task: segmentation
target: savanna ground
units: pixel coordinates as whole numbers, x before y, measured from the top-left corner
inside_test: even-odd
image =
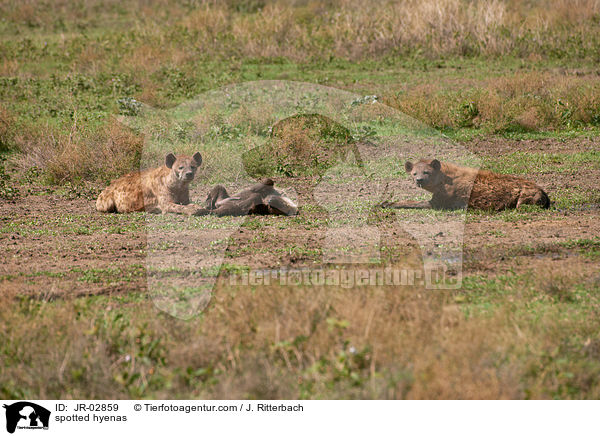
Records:
[[[600,397],[600,69],[600,3],[596,1],[389,1],[374,7],[349,1],[123,2],[84,0],[78,2],[10,1],[0,4],[0,198],[0,242],[4,255],[0,271],[0,395],[5,398],[596,398]],[[162,148],[146,153],[142,132],[120,125],[116,116],[139,117],[139,102],[167,111],[205,92],[228,84],[267,79],[290,80],[330,86],[362,96],[378,96],[379,105],[394,108],[434,128],[479,159],[485,168],[531,178],[544,187],[554,202],[551,209],[466,213],[463,255],[463,286],[460,290],[431,291],[419,285],[398,287],[356,286],[349,287],[230,286],[229,276],[250,268],[321,267],[322,239],[330,217],[318,204],[302,203],[298,217],[248,217],[239,227],[231,218],[175,217],[165,222],[165,241],[151,249],[176,256],[185,245],[176,230],[233,228],[231,235],[220,242],[225,253],[222,267],[200,271],[201,275],[218,278],[209,305],[200,315],[184,322],[156,309],[147,289],[147,218],[143,214],[101,215],[94,210],[95,197],[110,179],[138,167],[141,158],[161,159]],[[229,154],[249,151],[264,139],[277,118],[275,109],[262,104],[249,110],[233,105],[223,112],[209,110],[191,122],[156,129],[166,143],[175,137],[179,152],[201,149],[205,162],[193,188],[193,200],[202,201],[207,186],[224,181],[221,168],[230,164]],[[406,213],[376,215],[372,220],[384,233],[380,248],[391,263],[420,253],[399,227]],[[384,115],[376,120],[357,117],[351,134],[377,142],[390,128]],[[301,198],[315,180],[279,172],[277,183],[293,185]],[[406,179],[401,161],[390,166],[386,177]],[[348,196],[348,205],[361,199]]]

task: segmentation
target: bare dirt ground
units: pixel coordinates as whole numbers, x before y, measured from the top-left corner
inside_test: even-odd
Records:
[[[3,233],[0,238],[5,254],[5,261],[0,268],[4,289],[14,289],[28,294],[37,293],[71,293],[80,294],[127,291],[138,289],[144,285],[141,275],[129,284],[121,281],[107,285],[79,280],[80,274],[73,271],[116,267],[126,269],[136,264],[140,264],[144,260],[145,234],[143,227],[124,233],[87,230],[93,228],[107,228],[111,225],[106,216],[96,212],[93,201],[85,199],[68,199],[58,194],[51,193],[40,195],[26,195],[13,204],[1,203],[2,225],[28,223],[20,226],[21,230]],[[81,217],[77,221],[78,229],[74,230],[68,221],[66,226],[61,224],[65,218],[71,216]],[[125,220],[135,224],[140,222],[139,216],[131,215]]]
[[[141,214],[107,215],[96,213],[92,196],[71,198],[60,191],[32,186],[22,186],[22,196],[15,202],[0,202],[0,245],[5,253],[0,269],[0,284],[5,291],[31,295],[79,295],[124,293],[132,291],[144,292],[146,288],[145,258],[146,243],[145,220]],[[577,241],[590,240],[600,235],[600,210],[594,202],[577,208],[526,213],[513,216],[494,214],[469,214],[466,222],[464,248],[464,271],[468,274],[491,275],[541,269],[569,271],[583,271],[585,276],[597,277],[600,272],[598,253],[585,252]],[[306,224],[328,218],[326,212],[315,209],[300,212],[306,219],[281,228],[282,217],[253,217],[253,226],[242,226],[233,233],[225,255],[226,263],[244,265],[251,268],[271,268],[283,266],[310,267],[320,263],[323,232],[321,226]],[[596,139],[521,141],[498,140],[472,141],[467,146],[482,158],[520,151],[559,153],[600,149],[600,141]],[[551,197],[556,189],[570,187],[593,192],[597,190],[600,172],[597,168],[578,172],[538,174],[530,176],[547,189]],[[419,257],[418,248],[410,237],[404,233],[398,223],[382,222],[388,242],[394,246],[395,257]]]

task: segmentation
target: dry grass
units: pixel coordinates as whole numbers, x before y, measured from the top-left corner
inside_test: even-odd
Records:
[[[583,316],[574,310],[569,317],[557,316],[569,302],[563,296],[575,292],[570,279],[554,278],[561,287],[560,296],[550,289],[540,274],[514,288],[512,292],[497,297],[498,308],[493,311],[473,312],[475,306],[454,303],[470,294],[426,291],[418,288],[286,288],[268,285],[257,290],[242,287],[231,289],[224,279],[203,317],[185,323],[156,312],[148,300],[108,300],[106,304],[87,304],[84,300],[70,299],[52,302],[49,295],[38,300],[15,300],[13,296],[2,295],[3,310],[0,316],[0,335],[4,370],[0,376],[3,397],[118,398],[150,396],[161,398],[384,398],[551,398],[556,395],[571,398],[598,398],[600,373],[591,366],[600,325],[593,309]],[[555,301],[556,309],[535,309],[543,300]],[[45,343],[45,348],[30,347],[30,343]]]
[[[250,110],[247,106],[242,106],[236,110],[225,120],[224,119],[226,125],[235,126],[241,129],[244,135],[256,135],[267,132],[276,122],[277,118],[275,114],[275,107],[271,104],[257,102]]]
[[[189,55],[200,53],[220,56],[283,57],[296,60],[334,56],[356,59],[387,54],[419,52],[428,56],[453,55],[498,55],[515,54],[524,58],[532,55],[553,56],[558,51],[573,49],[573,56],[593,56],[598,35],[593,23],[600,13],[600,2],[596,0],[553,0],[525,2],[495,0],[491,1],[439,0],[392,0],[371,3],[354,0],[308,1],[254,0],[223,2],[208,0],[183,3],[170,0],[123,2],[92,0],[79,0],[75,6],[66,1],[30,0],[25,2],[9,0],[0,7],[3,16],[16,26],[50,30],[73,25],[83,28],[96,27],[109,24],[123,28],[133,26],[145,36],[155,40],[158,47],[168,43],[170,54],[181,48],[180,40],[169,40],[171,31],[185,30],[184,38],[190,38]],[[83,61],[95,60],[99,54],[92,52],[83,55]]]
[[[143,138],[137,136],[114,119],[98,131],[82,131],[78,126],[76,117],[68,133],[49,126],[27,129],[25,133],[17,137],[16,141],[22,154],[18,158],[19,165],[26,168],[35,167],[44,169],[51,182],[56,183],[73,182],[87,180],[105,182],[131,171],[139,169],[141,152],[143,147]]]
[[[384,103],[396,108],[436,128],[445,128],[474,127],[496,132],[519,126],[527,130],[556,130],[572,127],[591,125],[600,125],[600,84],[595,76],[571,77],[558,74],[535,72],[526,72],[485,80],[474,86],[471,84],[459,86],[459,90],[447,91],[438,86],[418,86],[405,90],[396,91],[390,90],[384,97]]]
[[[354,109],[353,120],[388,120],[398,115],[396,109],[434,128],[447,129],[476,128],[481,133],[495,134],[509,132],[563,131],[600,125],[600,84],[595,75],[569,75],[553,72],[520,72],[501,77],[467,81],[420,85],[389,85],[382,94],[382,104],[359,105]],[[21,161],[24,167],[36,166],[45,170],[54,182],[89,180],[105,182],[137,166],[142,139],[118,131],[115,121],[110,121],[103,127],[91,126],[87,121],[71,120],[67,130],[39,123],[20,122],[21,128],[15,131],[16,118],[4,110],[0,117],[0,142],[5,149],[10,145],[22,152]],[[209,144],[217,137],[247,137],[248,148],[253,148],[255,135],[265,135],[276,120],[273,105],[257,102],[253,108],[239,107],[226,116],[219,109],[208,104],[193,120],[193,140]],[[307,135],[304,127],[291,127],[268,156],[275,158],[280,171],[293,173],[294,167],[304,173],[310,168],[324,167],[331,158],[325,146]],[[146,77],[142,79],[143,89],[137,97],[162,108],[168,103],[157,82]],[[207,150],[206,168],[223,165],[222,152],[213,155]],[[171,126],[157,125],[156,129],[175,129]]]
[[[272,176],[278,172],[294,177],[299,176],[306,176],[321,177],[334,163],[345,159],[349,152],[355,152],[355,145],[351,133],[347,128],[327,117],[319,114],[302,114],[283,119],[273,125],[270,140],[263,146],[251,150],[244,156],[244,163],[248,172],[255,177],[262,176]]]
[[[575,8],[564,0],[552,0],[523,3],[514,1],[414,0],[367,3],[356,0],[307,1],[257,0],[222,2],[201,0],[183,3],[167,0],[123,2],[94,0],[65,1],[31,0],[23,1],[10,0],[0,4],[0,13],[6,20],[0,60],[0,76],[7,79],[2,104],[15,113],[15,117],[23,129],[16,140],[1,138],[1,148],[10,140],[26,153],[28,162],[48,170],[51,180],[109,179],[118,171],[98,161],[100,157],[119,170],[129,170],[137,158],[135,145],[117,151],[109,140],[111,127],[99,128],[97,120],[103,122],[119,110],[116,102],[121,96],[133,97],[155,107],[164,108],[220,84],[247,79],[244,73],[236,74],[242,63],[270,57],[275,64],[280,57],[302,63],[344,58],[355,60],[409,55],[418,58],[516,55],[524,58],[595,59],[600,33],[595,23],[600,12],[599,0],[577,0]],[[387,86],[382,101],[435,128],[475,127],[493,133],[513,129],[528,130],[555,130],[600,125],[600,87],[596,76],[568,77],[559,74],[533,72],[482,81],[448,90],[447,85]],[[273,123],[273,108],[265,107],[260,118],[240,110],[225,121],[242,127],[239,134],[260,134]],[[201,135],[211,133],[214,119],[198,120]],[[302,71],[294,74],[293,79],[318,80]],[[75,110],[82,115],[68,131]],[[284,79],[291,75],[281,72],[273,77]],[[199,61],[208,72],[198,73]],[[216,59],[216,68],[205,67]],[[32,106],[22,107],[21,101],[28,101]]]
[[[6,109],[0,105],[0,151],[5,151],[13,147],[13,141],[15,133],[15,120],[12,114]]]

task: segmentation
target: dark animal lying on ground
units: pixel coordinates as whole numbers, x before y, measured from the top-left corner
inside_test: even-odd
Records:
[[[283,119],[272,125],[270,137],[267,142],[244,153],[242,157],[244,168],[248,175],[256,179],[284,175],[289,177],[288,182],[295,187],[299,200],[304,203],[317,205],[314,195],[315,189],[321,182],[323,176],[332,168],[342,163],[353,160],[358,168],[364,173],[364,165],[359,148],[371,143],[365,140],[355,139],[351,130],[334,120],[321,114],[297,114]]]
[[[516,176],[500,174],[472,168],[463,167],[435,160],[421,160],[415,164],[409,161],[405,163],[406,172],[411,175],[417,186],[433,193],[432,199],[428,201],[414,202],[385,202],[380,205],[387,208],[450,209],[468,208],[499,211],[505,209],[518,208],[524,204],[538,205],[543,208],[549,208],[550,200],[547,194],[535,183]]]
[[[258,183],[235,194],[230,197],[223,185],[216,185],[209,193],[206,202],[206,207],[210,214],[221,216],[266,215],[296,215],[298,210],[297,206],[284,194],[276,190],[272,179],[268,178],[262,180]]]

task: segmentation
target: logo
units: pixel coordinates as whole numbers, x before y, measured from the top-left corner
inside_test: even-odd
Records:
[[[9,433],[14,433],[16,429],[48,429],[51,412],[43,407],[31,402],[22,401],[14,403],[11,405],[2,405],[6,410],[6,428]]]

